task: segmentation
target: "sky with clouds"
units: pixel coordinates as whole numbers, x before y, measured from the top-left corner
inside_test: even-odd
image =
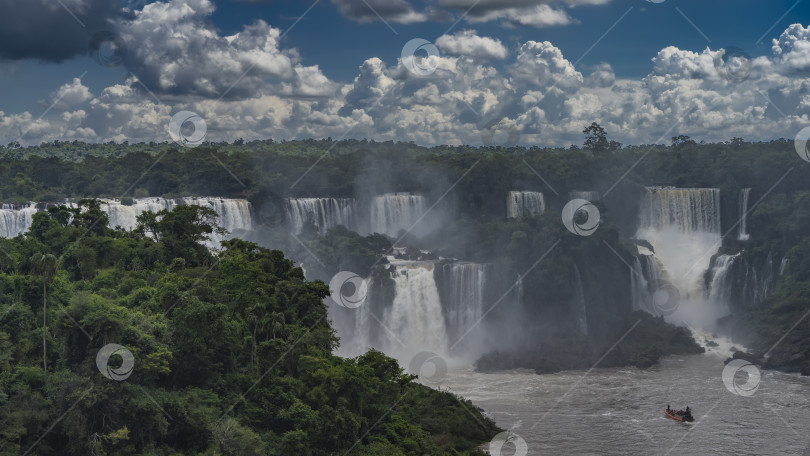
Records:
[[[361,138],[415,142],[422,145],[487,143],[492,138],[519,138],[520,144],[550,146],[581,143],[583,127],[597,120],[613,138],[629,145],[668,142],[668,137],[683,134],[707,141],[724,141],[736,136],[749,140],[791,138],[810,123],[810,2],[773,0],[323,0],[165,0],[0,0],[0,143],[36,144],[52,140],[111,141],[170,141],[169,121],[176,112],[191,111],[204,119],[209,141],[231,141],[236,139]]]

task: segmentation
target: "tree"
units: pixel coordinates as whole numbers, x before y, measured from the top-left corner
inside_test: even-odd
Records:
[[[42,278],[43,288],[43,368],[47,373],[47,353],[46,346],[47,324],[47,286],[52,280],[56,273],[57,267],[57,259],[54,255],[37,253],[31,257],[31,276]]]
[[[672,137],[672,147],[679,147],[687,145],[695,145],[696,142],[686,135],[680,135]]]
[[[590,149],[593,153],[610,152],[621,149],[621,144],[615,141],[608,141],[605,129],[596,122],[594,122],[582,131],[587,136],[583,145],[585,149]]]

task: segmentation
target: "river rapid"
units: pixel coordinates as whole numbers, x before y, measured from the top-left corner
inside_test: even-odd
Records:
[[[449,371],[442,387],[471,400],[501,427],[514,433],[525,441],[527,452],[516,452],[516,447],[510,442],[492,456],[531,455],[667,455],[810,455],[810,377],[763,370],[756,391],[749,395],[734,394],[723,384],[723,358],[714,354],[666,357],[656,366],[647,369],[629,368],[594,369],[590,371],[570,371],[548,375],[538,375],[530,371],[510,371],[487,374],[473,372],[469,367]],[[695,422],[687,424],[668,419],[663,412],[668,403],[673,408],[692,407]],[[738,373],[738,384],[746,383],[746,374]]]

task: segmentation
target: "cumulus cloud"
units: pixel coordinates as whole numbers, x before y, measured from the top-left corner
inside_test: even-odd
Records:
[[[752,59],[748,78],[728,79],[716,66],[725,49],[685,50],[668,46],[652,56],[649,75],[635,80],[617,78],[609,62],[579,69],[550,41],[528,41],[509,48],[499,41],[468,30],[436,39],[441,51],[433,73],[419,77],[408,70],[402,60],[385,60],[374,56],[358,64],[357,76],[345,85],[330,80],[315,67],[302,65],[296,52],[278,45],[278,31],[259,21],[226,38],[205,25],[208,0],[174,0],[168,3],[146,5],[134,18],[129,31],[155,53],[129,55],[144,66],[133,72],[146,84],[157,88],[161,103],[142,90],[134,77],[93,94],[77,79],[57,89],[51,98],[62,97],[66,104],[39,121],[29,113],[0,113],[0,136],[13,140],[24,132],[23,142],[71,138],[96,141],[168,141],[166,127],[172,114],[182,109],[199,113],[208,123],[208,138],[213,141],[260,138],[290,139],[327,136],[409,141],[425,144],[482,144],[481,128],[500,120],[520,130],[522,144],[565,145],[582,142],[581,129],[595,120],[604,126],[613,140],[634,144],[652,143],[677,125],[670,135],[684,134],[707,140],[727,140],[734,136],[753,140],[792,136],[810,121],[810,82],[804,72],[810,41],[809,29],[793,24],[773,44],[772,54]],[[235,83],[236,95],[217,101],[222,90]],[[252,64],[258,69],[240,81],[239,74]],[[203,13],[182,6],[191,4],[203,8]],[[146,31],[151,27],[157,30],[151,39]]]
[[[216,8],[210,0],[171,0],[146,5],[134,14],[134,18],[123,25],[119,32],[129,47],[125,63],[153,93],[160,94],[239,98],[251,97],[258,93],[283,93],[290,96],[328,96],[336,88],[321,74],[317,66],[304,67],[300,64],[296,50],[281,50],[279,43],[281,31],[260,20],[245,26],[237,34],[222,37],[206,20]]]
[[[565,8],[582,5],[598,5],[607,4],[611,0],[458,0],[438,0],[438,4],[446,9],[466,12],[467,20],[472,23],[494,21],[499,21],[505,25],[515,25],[532,26],[538,28],[567,25],[577,22],[566,12]]]
[[[449,17],[446,13],[441,12],[433,8],[428,9],[424,12],[418,12],[407,0],[332,0],[332,3],[336,5],[339,11],[344,17],[361,22],[369,22],[379,20],[384,20],[390,22],[406,24],[445,19]]]
[[[12,60],[35,59],[53,62],[59,62],[87,52],[88,43],[94,31],[111,29],[113,23],[123,17],[124,13],[118,0],[63,0],[59,2],[48,0],[27,0],[23,1],[3,0],[0,4],[0,60]]]
[[[488,37],[480,37],[474,30],[468,30],[452,35],[443,35],[436,40],[436,44],[443,52],[454,55],[462,55],[485,59],[505,59],[509,54],[507,49],[499,40]]]

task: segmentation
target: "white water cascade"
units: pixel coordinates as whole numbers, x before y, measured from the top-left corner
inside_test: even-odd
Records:
[[[196,205],[210,208],[217,214],[216,223],[233,235],[252,230],[252,221],[250,205],[246,200],[218,198],[214,197],[189,197],[173,199],[157,198],[135,198],[131,205],[122,204],[120,200],[98,199],[102,202],[101,209],[109,216],[109,224],[111,228],[120,227],[126,230],[133,230],[137,225],[137,216],[146,211],[158,212],[164,209],[171,210],[180,205]],[[30,203],[27,207],[15,208],[9,205],[3,205],[0,211],[0,237],[12,237],[28,230],[31,226],[33,214],[38,210],[35,203]],[[223,237],[216,234],[211,234],[210,247],[218,247]],[[65,203],[69,206],[75,207],[75,203]]]
[[[385,337],[384,352],[402,361],[409,361],[412,356],[422,351],[429,351],[439,354],[446,354],[448,350],[447,328],[436,282],[434,278],[434,264],[413,262],[393,262],[395,269],[392,274],[395,284],[395,296],[391,307],[387,309],[382,319],[390,333],[390,337]]]
[[[569,199],[582,199],[586,200],[590,202],[597,201],[601,199],[599,192],[595,191],[587,191],[575,190],[569,192]]]
[[[653,301],[655,290],[654,288],[656,283],[663,279],[660,262],[653,253],[646,248],[638,246],[638,254],[635,258],[633,269],[631,276],[631,287],[633,303],[633,310],[643,310],[653,314],[657,314]]]
[[[355,226],[355,200],[348,198],[288,198],[285,202],[285,215],[290,227],[295,233],[299,233],[307,220],[312,220],[322,235],[330,228],[341,225],[353,230]]]
[[[655,257],[662,263],[662,272],[680,293],[680,302],[676,311],[668,319],[676,323],[688,322],[693,325],[712,327],[722,310],[706,302],[703,275],[709,269],[712,256],[717,252],[721,244],[720,219],[720,193],[718,189],[657,188],[648,188],[640,204],[639,226],[636,236],[649,242],[653,246]]]
[[[373,199],[370,212],[371,232],[384,234],[391,237],[397,237],[400,231],[412,229],[425,212],[426,208],[425,198],[420,195],[414,195],[407,193],[392,193],[377,196]]]
[[[739,199],[739,211],[740,215],[738,240],[743,241],[750,239],[750,236],[747,231],[747,217],[749,197],[751,188],[745,188],[740,190]]]
[[[510,191],[507,196],[507,200],[506,204],[507,210],[507,218],[518,218],[529,215],[533,215],[541,213],[545,211],[545,202],[543,193],[531,191]]]
[[[484,316],[485,292],[488,278],[492,265],[484,264],[459,262],[442,265],[439,274],[439,287],[443,313],[447,327],[447,332],[451,346],[457,344],[459,349],[462,347],[467,348],[479,341],[479,335],[476,330],[480,328],[479,324]]]
[[[33,214],[37,212],[36,203],[30,203],[21,207],[9,204],[2,204],[0,207],[0,237],[7,238],[12,238],[27,231],[30,227],[33,221]]]
[[[739,253],[734,255],[720,255],[716,258],[712,267],[711,280],[709,291],[711,301],[716,304],[726,305],[730,302],[731,280],[730,270],[734,262],[740,255]]]

